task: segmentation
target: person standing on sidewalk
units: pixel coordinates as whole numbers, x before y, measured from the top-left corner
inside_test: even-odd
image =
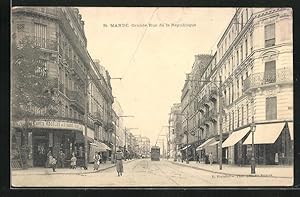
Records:
[[[94,158],[94,170],[98,170],[100,162],[100,157],[98,153],[99,152],[96,152]]]
[[[55,168],[56,170],[56,165],[57,161],[56,158],[51,156],[49,162],[50,160],[50,165],[54,173],[55,172],[56,172]]]
[[[72,169],[76,169],[76,166],[77,158],[75,157],[75,153],[72,153],[71,163],[71,167]]]
[[[212,152],[209,154],[209,160],[211,166],[213,162],[213,157]]]
[[[58,159],[59,163],[59,167],[64,168],[65,159],[65,155],[63,151],[61,149],[59,155]]]
[[[123,163],[122,161],[124,157],[122,152],[119,150],[118,150],[116,154],[116,171],[117,169],[118,176],[122,176],[123,170]]]

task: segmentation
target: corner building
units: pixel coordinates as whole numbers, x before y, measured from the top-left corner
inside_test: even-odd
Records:
[[[214,159],[215,163],[220,159],[218,154],[220,149],[219,136],[221,130],[223,137],[222,141],[223,161],[225,163],[242,165],[250,163],[252,138],[250,130],[250,122],[256,123],[256,130],[254,134],[256,164],[293,164],[293,62],[292,58],[293,52],[292,27],[292,10],[288,8],[238,8],[236,12],[222,36],[217,45],[217,50],[212,61],[199,79],[207,82],[199,82],[200,87],[197,110],[204,114],[198,118],[198,126],[205,135],[201,135],[201,140],[206,140],[197,149],[205,154],[216,149]],[[217,129],[210,129],[213,121],[217,121]],[[223,111],[218,110],[221,103]],[[217,111],[211,111],[215,106]]]
[[[63,150],[66,155],[66,166],[68,165],[73,151],[78,159],[77,166],[84,166],[84,158],[85,151],[89,152],[91,148],[90,144],[95,145],[96,140],[108,144],[97,145],[98,149],[101,145],[101,150],[105,151],[110,149],[109,145],[111,141],[112,122],[111,107],[113,99],[109,82],[110,79],[107,71],[103,74],[99,73],[99,68],[95,70],[95,63],[89,55],[87,48],[87,40],[84,31],[84,23],[78,9],[74,8],[54,7],[41,8],[37,7],[14,7],[12,10],[12,39],[17,42],[26,37],[30,39],[44,51],[46,59],[43,60],[47,66],[48,74],[49,78],[54,81],[58,95],[59,103],[58,112],[55,116],[51,117],[45,115],[45,110],[33,108],[31,119],[34,123],[32,130],[28,132],[28,136],[21,136],[20,128],[17,123],[12,125],[18,146],[22,144],[28,144],[29,151],[27,157],[29,167],[40,167],[45,166],[47,153],[50,149],[55,157],[58,155],[59,150]],[[94,84],[99,91],[100,89],[105,98],[103,104],[98,108],[94,106],[92,98],[96,92],[91,90]],[[88,150],[85,150],[84,142],[85,134],[85,115],[88,115],[87,130],[88,145]],[[102,79],[91,82],[95,75]],[[102,88],[98,83],[102,83]]]

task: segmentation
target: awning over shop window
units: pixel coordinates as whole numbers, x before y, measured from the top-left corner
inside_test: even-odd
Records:
[[[111,148],[110,148],[105,144],[101,142],[95,141],[94,142],[89,144],[92,146],[94,146],[96,151],[102,152],[106,152],[107,150],[111,150]]]
[[[291,140],[294,140],[294,135],[293,126],[294,128],[293,122],[288,122],[288,126],[290,134]]]
[[[216,142],[215,138],[211,138],[207,140],[206,141],[196,148],[196,151],[202,150],[204,147],[212,143]]]
[[[208,145],[208,146],[212,146],[216,145],[221,141],[217,141],[215,142]]]
[[[250,128],[248,127],[245,128],[234,132],[223,142],[222,147],[223,148],[231,146],[233,146],[245,136],[250,130]]]
[[[256,125],[256,130],[254,133],[254,144],[272,144],[276,141],[280,134],[283,129],[285,123],[281,122],[283,123],[276,123],[264,124],[260,124]],[[250,134],[244,142],[243,144],[252,144],[252,134]]]
[[[189,146],[186,146],[180,150],[184,150],[191,146],[192,145],[187,145]]]

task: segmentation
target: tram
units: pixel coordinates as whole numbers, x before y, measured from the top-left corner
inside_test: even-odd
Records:
[[[152,146],[151,149],[151,160],[154,161],[159,161],[160,159],[160,147],[158,146]]]

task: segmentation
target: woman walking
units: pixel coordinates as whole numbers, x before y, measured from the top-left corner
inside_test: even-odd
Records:
[[[123,166],[122,159],[124,158],[123,154],[119,149],[116,154],[116,171],[117,169],[118,176],[122,176],[123,170]]]
[[[96,152],[94,158],[94,170],[98,170],[100,162],[100,157],[98,152]]]

